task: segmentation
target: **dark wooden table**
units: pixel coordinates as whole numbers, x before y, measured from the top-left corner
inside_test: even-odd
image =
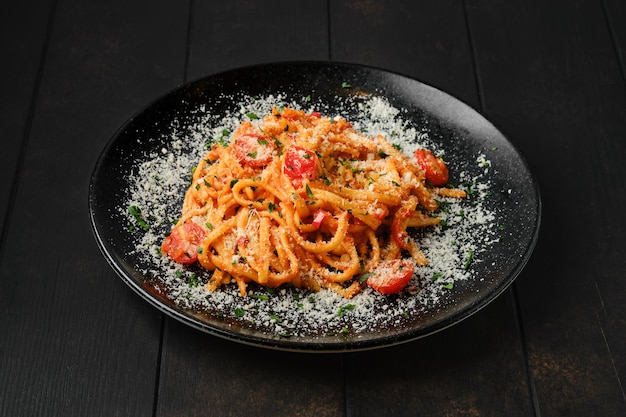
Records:
[[[619,0],[520,1],[510,2],[493,0],[272,2],[155,0],[145,1],[22,0],[7,3],[0,10],[0,141],[0,415],[5,416],[502,416],[626,416],[626,102],[626,3]],[[423,339],[389,348],[354,353],[302,354],[251,347],[201,333],[167,317],[143,301],[119,279],[100,254],[91,231],[87,208],[88,181],[99,153],[118,127],[143,105],[187,81],[245,65],[290,60],[329,60],[371,65],[411,76],[448,92],[475,107],[502,129],[527,159],[543,193],[542,229],[533,257],[511,288],[488,307],[452,328]]]

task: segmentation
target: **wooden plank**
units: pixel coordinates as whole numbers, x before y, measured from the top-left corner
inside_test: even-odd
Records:
[[[624,85],[601,3],[581,0],[566,5],[543,1],[500,2],[494,1],[472,2],[468,10],[488,115],[503,127],[527,157],[541,187],[544,205],[541,237],[524,279],[518,281],[524,326],[528,336],[529,358],[542,416],[585,415],[622,415],[626,412],[623,389],[619,380],[624,381],[624,288],[615,280],[617,271],[624,271],[625,229],[623,214],[626,208],[625,188],[626,170],[623,164],[626,154],[623,133],[626,129],[626,107]]]
[[[46,43],[46,36],[49,25],[49,17],[52,11],[52,1],[25,1],[4,5],[0,21],[0,48],[6,58],[0,68],[0,90],[3,98],[0,102],[0,131],[2,131],[2,152],[0,152],[0,238],[2,234],[6,217],[10,207],[16,173],[19,168],[21,153],[24,144],[37,86],[38,76]],[[0,249],[2,244],[0,239]]]
[[[420,415],[437,416],[479,415],[494,416],[532,416],[525,369],[520,363],[522,354],[517,330],[508,312],[511,308],[511,293],[507,292],[483,312],[469,318],[463,322],[425,339],[378,351],[357,353],[346,358],[346,387],[347,407],[350,415],[369,416],[391,415],[400,417]]]
[[[295,4],[284,1],[278,1],[258,3],[246,2],[243,8],[239,1],[219,2],[195,2],[192,20],[188,78],[192,80],[214,73],[238,67],[271,62],[303,60],[328,60],[328,29],[326,5],[314,0],[305,0]]]
[[[603,2],[605,9],[604,9],[607,19],[607,24],[622,71],[622,76],[626,79],[626,28],[623,23],[623,20],[626,15],[626,5],[624,2],[617,0],[606,0]]]
[[[338,354],[308,354],[271,350],[243,345],[198,332],[172,320],[167,320],[163,354],[157,416],[169,416],[184,415],[189,417],[210,415],[221,416],[308,416],[333,417],[343,414],[344,394],[342,372],[342,356]]]
[[[611,178],[611,183],[604,188],[603,207],[609,207],[614,218],[607,222],[602,222],[604,227],[598,243],[599,253],[595,260],[598,267],[597,273],[605,278],[597,284],[602,308],[597,311],[598,322],[616,373],[624,401],[626,401],[626,338],[626,307],[623,302],[626,298],[626,290],[617,277],[626,275],[626,259],[624,255],[626,248],[626,222],[623,215],[626,211],[626,174],[624,164],[626,154],[622,126],[616,126],[610,133],[610,148],[606,142],[603,147],[602,158],[609,156],[611,166],[604,167],[603,178]],[[626,27],[622,24],[626,18],[626,3],[613,0],[608,0],[604,2],[607,21],[624,84],[626,84]],[[624,108],[621,107],[615,116],[620,122]],[[619,147],[614,155],[616,145]]]
[[[351,1],[331,3],[331,59],[337,61],[344,61],[376,66],[392,71],[396,71],[442,89],[460,99],[477,108],[479,104],[470,50],[462,5],[459,1],[438,1],[436,5],[426,5],[415,2],[365,2]]]
[[[337,416],[343,413],[344,400],[341,355],[304,355],[244,346],[199,333],[167,319],[164,339],[157,411],[158,416],[186,415],[191,416],[217,415],[236,416],[296,415],[301,416]],[[246,7],[239,7],[239,2],[195,2],[192,19],[188,77],[194,79],[216,72],[247,65],[273,61],[326,59],[328,55],[326,4],[314,1],[298,2],[297,7],[287,2],[246,3]]]
[[[187,5],[176,1],[153,2],[95,1],[60,0],[57,5],[42,78],[16,198],[14,214],[8,230],[0,270],[0,415],[60,416],[113,415],[152,416],[162,324],[160,315],[150,308],[118,279],[100,255],[90,230],[87,208],[87,193],[90,176],[99,153],[114,131],[143,104],[183,81],[188,15]]]
[[[362,353],[346,358],[347,407],[349,414],[367,416],[393,415],[398,416],[419,414],[433,416],[464,415],[532,416],[532,400],[527,380],[522,346],[515,319],[513,298],[510,292],[475,316],[437,335],[391,349]],[[333,3],[331,9],[331,46],[333,59],[377,66],[400,72],[440,88],[476,107],[480,105],[463,4],[454,0],[427,4],[417,2],[389,3],[353,2]]]

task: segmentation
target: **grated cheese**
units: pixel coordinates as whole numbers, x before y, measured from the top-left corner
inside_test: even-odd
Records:
[[[465,267],[468,253],[472,253],[472,263],[482,262],[481,255],[493,245],[498,244],[494,210],[481,203],[490,191],[491,163],[484,154],[476,155],[474,162],[481,170],[456,172],[452,165],[451,172],[458,177],[458,184],[471,184],[473,205],[464,200],[444,197],[439,198],[446,208],[437,213],[446,226],[433,228],[419,234],[415,239],[430,262],[425,266],[418,266],[407,291],[396,297],[384,296],[368,288],[348,300],[328,290],[313,292],[291,288],[272,290],[251,286],[247,297],[240,297],[236,285],[223,286],[211,293],[203,285],[209,278],[208,273],[180,266],[158,252],[165,232],[176,219],[193,167],[206,151],[206,140],[226,140],[243,119],[249,119],[252,114],[262,115],[270,112],[273,106],[287,106],[308,111],[336,113],[335,121],[345,116],[362,135],[357,140],[382,135],[397,145],[410,157],[418,147],[430,148],[435,154],[444,155],[443,150],[426,126],[415,126],[406,110],[397,109],[382,97],[365,97],[346,99],[339,108],[305,108],[298,102],[279,95],[269,95],[261,98],[239,98],[239,109],[218,117],[213,115],[209,106],[202,105],[197,110],[194,123],[186,124],[174,120],[169,136],[160,139],[164,147],[144,156],[129,179],[127,200],[120,204],[119,210],[126,214],[128,206],[135,205],[149,218],[150,230],[135,232],[136,246],[134,254],[140,261],[142,273],[161,282],[155,288],[165,291],[170,299],[181,308],[205,311],[237,321],[243,326],[257,329],[278,335],[311,336],[339,333],[348,327],[352,333],[370,332],[378,326],[399,327],[409,317],[419,316],[429,309],[438,308],[457,282],[477,279],[471,267]],[[136,219],[128,215],[129,225],[136,225]],[[417,179],[406,177],[401,181],[412,182]],[[236,262],[240,259],[235,255],[232,261]],[[373,204],[372,210],[380,212]]]

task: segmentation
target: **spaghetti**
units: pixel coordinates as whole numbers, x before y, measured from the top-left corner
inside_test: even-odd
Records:
[[[425,265],[427,260],[415,241],[407,233],[408,228],[435,226],[441,221],[432,215],[437,209],[436,195],[463,198],[466,194],[461,190],[442,187],[447,181],[447,168],[442,160],[426,150],[417,150],[414,160],[404,154],[381,135],[370,137],[360,134],[343,118],[330,118],[289,108],[274,108],[271,113],[255,122],[244,120],[233,133],[229,144],[215,142],[193,170],[192,182],[185,195],[181,217],[162,244],[162,250],[177,262],[185,264],[198,263],[213,274],[205,286],[212,291],[235,280],[242,296],[246,295],[248,282],[255,282],[268,288],[287,284],[316,290],[327,288],[347,298],[354,297],[366,284],[384,294],[399,292],[405,288],[413,275],[415,265]]]

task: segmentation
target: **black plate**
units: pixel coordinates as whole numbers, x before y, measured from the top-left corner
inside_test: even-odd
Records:
[[[475,110],[444,92],[407,77],[375,68],[335,63],[302,62],[263,65],[239,69],[211,76],[183,86],[157,100],[139,112],[118,131],[104,149],[95,167],[90,185],[89,204],[91,220],[96,239],[106,259],[125,283],[156,308],[181,322],[214,335],[249,344],[280,349],[318,352],[366,349],[391,345],[429,335],[461,321],[491,302],[513,282],[529,259],[538,235],[541,211],[541,203],[537,185],[523,157],[500,131]],[[482,255],[482,262],[473,266],[475,279],[455,285],[445,303],[397,326],[387,326],[356,334],[293,337],[287,338],[259,329],[240,326],[218,314],[197,313],[180,308],[146,284],[146,277],[132,252],[135,246],[135,235],[128,231],[128,222],[120,206],[128,187],[127,176],[145,154],[161,146],[160,140],[171,128],[172,120],[190,120],[197,109],[204,104],[217,113],[236,110],[236,101],[223,99],[229,97],[279,94],[295,98],[314,96],[314,101],[330,108],[351,97],[368,95],[385,97],[394,107],[401,109],[418,124],[428,123],[441,147],[456,157],[450,163],[453,172],[459,162],[473,157],[478,153],[498,149],[488,155],[491,165],[491,204],[497,208],[497,222],[506,232],[506,238]]]

